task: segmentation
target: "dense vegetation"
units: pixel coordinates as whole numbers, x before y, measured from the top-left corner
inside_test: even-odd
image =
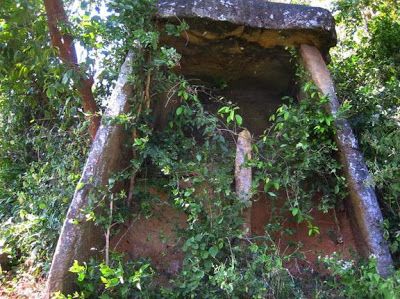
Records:
[[[134,157],[125,172],[116,174],[105,190],[96,190],[95,198],[103,199],[93,204],[104,207],[105,214],[98,215],[88,208],[88,221],[95,221],[107,231],[131,217],[124,205],[127,195],[125,191],[113,196],[110,191],[118,180],[129,179],[133,174],[169,195],[169,204],[187,215],[187,228],[182,231],[184,256],[183,268],[168,286],[157,287],[159,275],[148,260],[136,260],[126,263],[120,254],[107,251],[105,260],[93,260],[86,264],[71,264],[71,272],[76,273],[79,290],[76,296],[83,298],[165,297],[180,298],[200,296],[210,298],[276,297],[280,298],[307,297],[396,298],[400,292],[400,271],[385,279],[377,274],[373,257],[368,261],[345,261],[339,256],[321,258],[321,264],[330,270],[330,275],[315,275],[305,270],[296,278],[285,265],[293,258],[302,259],[295,250],[283,254],[271,236],[281,231],[279,216],[268,227],[266,235],[256,241],[243,235],[241,212],[246,208],[232,189],[235,147],[232,137],[240,131],[243,120],[237,107],[226,99],[215,98],[212,91],[203,86],[193,86],[172,71],[181,57],[175,50],[159,45],[159,34],[152,22],[152,1],[144,0],[107,0],[108,17],[93,12],[103,9],[103,1],[81,1],[78,16],[63,27],[86,51],[86,59],[80,66],[80,71],[92,76],[96,67],[98,71],[94,94],[100,108],[111,93],[121,62],[128,50],[133,48],[137,55],[131,80],[137,90],[132,111],[115,120],[136,136],[132,149]],[[12,288],[12,279],[27,270],[36,278],[46,275],[66,210],[76,187],[91,141],[88,132],[89,123],[82,109],[82,102],[75,87],[81,75],[60,61],[57,51],[52,48],[43,3],[37,0],[3,0],[0,10],[0,256],[7,259],[7,268],[1,269],[0,278],[5,287]],[[340,30],[340,43],[332,55],[331,69],[344,107],[343,112],[351,122],[356,132],[369,167],[385,218],[385,236],[388,240],[393,257],[400,257],[400,110],[400,9],[395,1],[339,0],[336,4],[336,17]],[[312,84],[307,83],[302,87],[306,98],[299,104],[287,98],[271,119],[273,125],[254,143],[254,156],[248,163],[255,171],[253,192],[264,192],[272,201],[281,190],[289,190],[284,208],[298,221],[306,223],[310,236],[320,233],[310,213],[311,200],[316,192],[323,194],[317,208],[327,212],[346,196],[346,184],[335,156],[337,149],[333,140],[334,130],[331,117],[322,109],[327,99],[320,96]],[[157,100],[157,96],[148,98],[148,88],[152,95],[173,94],[179,104],[170,115],[165,130],[155,130],[148,102]],[[133,197],[141,199],[135,210],[135,214],[151,214],[153,195],[138,186]],[[216,116],[204,109],[202,100],[205,95],[220,106]],[[177,35],[188,27],[184,22],[177,26],[167,25],[167,34]],[[299,83],[305,77],[298,66]]]
[[[337,19],[341,27],[343,37],[334,54],[332,67],[340,98],[352,106],[349,117],[356,132],[369,169],[375,182],[371,182],[376,188],[385,217],[386,236],[390,241],[392,253],[399,258],[400,248],[400,204],[399,200],[400,184],[399,151],[400,133],[399,129],[400,119],[400,58],[399,54],[400,40],[400,19],[399,12],[400,8],[396,1],[338,1]]]

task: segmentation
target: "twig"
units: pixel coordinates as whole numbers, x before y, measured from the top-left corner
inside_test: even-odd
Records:
[[[139,105],[137,113],[138,118],[142,112],[143,102],[146,110],[150,109],[150,104],[151,96],[150,98],[151,76],[151,70],[148,70],[146,77],[146,81],[145,83],[143,96],[143,100]],[[135,184],[135,180],[137,172],[136,168],[132,174],[130,179],[128,196],[126,202],[127,207],[130,208],[132,204],[133,198],[133,193]],[[135,127],[132,134],[133,142],[137,137],[137,131]],[[133,158],[135,158],[136,154],[136,152],[133,148]],[[149,53],[148,60],[149,61],[151,60],[151,56]]]
[[[134,187],[135,183],[135,179],[137,171],[138,170],[134,170],[132,173],[130,180],[129,186],[129,190],[128,195],[126,202],[127,207],[130,208],[132,204],[133,198]],[[132,134],[133,142],[137,137],[137,131],[135,127]],[[133,160],[136,156],[136,152],[133,148],[132,152],[133,156]]]
[[[137,218],[133,220],[131,224],[130,224],[128,228],[122,235],[118,240],[116,244],[114,245],[113,250],[117,249],[118,247],[118,246],[127,233],[128,233],[133,226],[133,225],[139,218],[138,216]]]
[[[105,263],[108,267],[109,263],[109,251],[110,235],[111,229],[113,226],[112,222],[113,216],[113,199],[111,199],[110,204],[110,223],[107,228],[105,236],[106,237],[105,254]]]

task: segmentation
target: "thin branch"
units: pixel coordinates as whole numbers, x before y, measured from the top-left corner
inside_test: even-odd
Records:
[[[112,222],[113,216],[113,199],[111,199],[110,202],[110,214],[109,219],[110,217],[110,222],[107,228],[105,236],[106,237],[105,254],[105,263],[108,267],[109,263],[109,254],[110,250],[109,249],[110,241],[110,237],[111,229],[113,226]]]

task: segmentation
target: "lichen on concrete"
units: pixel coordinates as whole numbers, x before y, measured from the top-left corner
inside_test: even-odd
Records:
[[[384,238],[382,228],[383,222],[383,218],[375,192],[370,183],[371,179],[370,175],[364,160],[363,155],[358,146],[357,140],[350,125],[346,119],[335,119],[336,135],[336,142],[338,146],[343,169],[347,179],[350,196],[350,201],[346,203],[354,225],[354,229],[359,237],[360,244],[359,249],[367,258],[371,253],[377,260],[377,268],[380,275],[385,276],[390,274],[393,268],[393,264],[387,242]],[[313,46],[302,45],[300,49],[301,56],[306,69],[321,92],[329,97],[328,111],[333,115],[337,114],[339,107],[339,102],[336,95],[334,84],[327,68],[318,50]]]
[[[336,43],[336,36],[334,20],[330,12],[325,9],[307,6],[277,3],[273,3],[262,0],[177,0],[171,1],[167,0],[162,0],[158,2],[158,19],[174,21],[178,19],[183,19],[190,23],[196,20],[201,19],[204,24],[208,26],[209,31],[213,31],[213,28],[223,25],[222,23],[230,24],[233,28],[239,26],[245,26],[250,36],[252,31],[257,32],[261,32],[262,41],[258,43],[268,46],[273,44],[265,41],[271,38],[282,32],[290,32],[291,39],[285,43],[281,41],[281,44],[291,45],[300,44],[305,41],[316,46],[321,50],[325,52]],[[242,38],[247,39],[245,34]]]

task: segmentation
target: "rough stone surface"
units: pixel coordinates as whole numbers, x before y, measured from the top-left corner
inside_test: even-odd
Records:
[[[371,178],[365,163],[356,138],[347,120],[336,118],[335,123],[337,129],[336,140],[338,147],[340,151],[341,159],[348,182],[350,194],[350,207],[353,213],[353,217],[364,246],[359,247],[367,250],[363,253],[367,255],[372,254],[376,256],[378,265],[378,270],[381,275],[386,276],[392,271],[393,264],[387,243],[384,238],[382,229],[383,219],[382,215],[374,189],[370,184]],[[309,72],[313,80],[323,94],[327,95],[330,100],[328,107],[330,113],[335,117],[340,106],[337,98],[333,81],[319,51],[314,47],[306,45],[302,45],[300,49],[300,53],[305,66]]]
[[[245,129],[239,133],[236,146],[235,171],[235,183],[236,193],[240,199],[240,200],[244,202],[248,208],[244,210],[243,214],[244,220],[244,231],[248,236],[251,232],[251,212],[250,208],[251,204],[251,197],[252,175],[252,169],[249,167],[244,167],[247,160],[251,159],[251,135],[249,131]]]
[[[87,222],[82,211],[89,203],[89,193],[97,186],[106,185],[110,177],[114,171],[118,171],[124,163],[122,154],[117,154],[123,152],[123,143],[126,138],[125,132],[120,126],[111,124],[105,122],[100,127],[93,142],[89,155],[78,186],[84,186],[76,190],[65,220],[58,242],[47,281],[46,298],[49,298],[53,292],[60,291],[65,293],[72,292],[74,277],[68,270],[72,265],[74,260],[85,261],[91,256],[98,254],[104,247],[104,241],[103,232],[92,222]],[[133,53],[130,52],[121,68],[118,80],[110,99],[104,116],[106,119],[125,113],[129,110],[128,100],[132,92],[131,86],[128,82],[128,77],[132,70]],[[79,222],[79,226],[73,223]]]
[[[249,41],[258,43],[266,47],[278,45],[299,45],[303,43],[315,45],[324,52],[336,43],[336,36],[334,20],[330,12],[322,8],[269,2],[262,0],[159,0],[158,5],[158,18],[175,22],[179,19],[184,19],[192,26],[186,34],[190,42],[198,42],[202,40],[222,39],[232,36],[240,37]]]

